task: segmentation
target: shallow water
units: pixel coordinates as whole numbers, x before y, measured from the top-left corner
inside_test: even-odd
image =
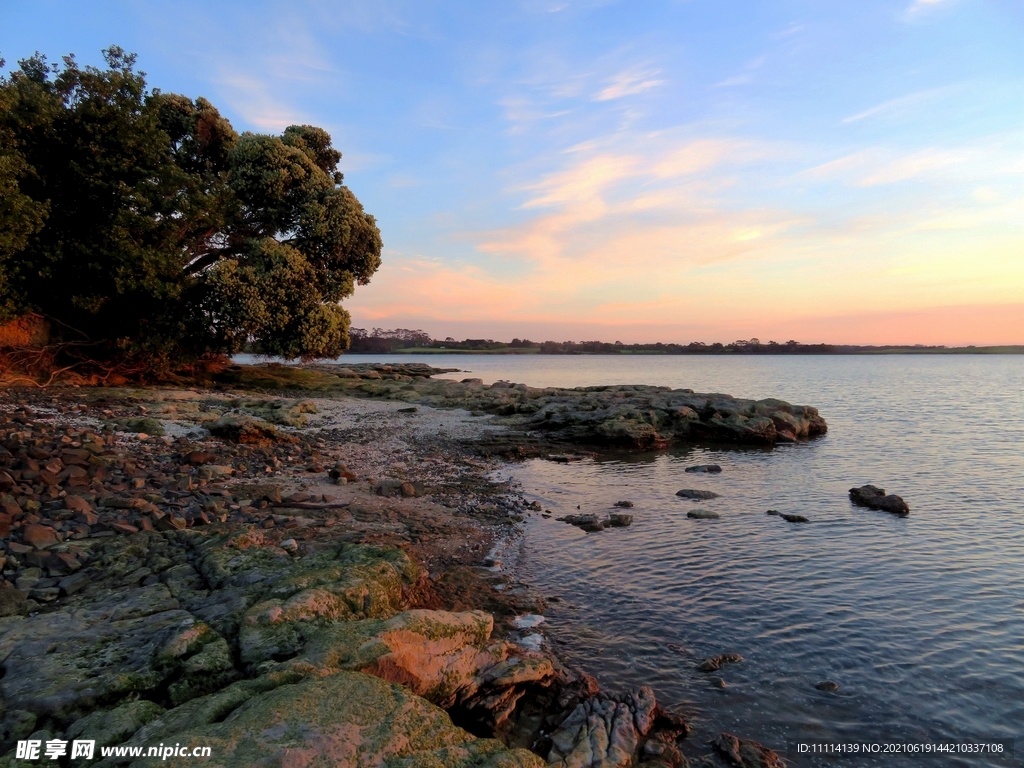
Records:
[[[1024,356],[648,357],[393,357],[459,367],[488,382],[500,378],[537,386],[645,383],[816,405],[829,423],[829,435],[812,442],[770,450],[697,448],[563,464],[535,460],[509,469],[527,494],[558,515],[579,509],[604,513],[617,499],[634,501],[635,525],[592,534],[538,515],[529,518],[517,576],[562,601],[550,603],[545,630],[561,655],[581,664],[610,688],[649,682],[662,701],[691,713],[702,737],[726,729],[783,750],[791,740],[922,742],[1018,738],[1017,760],[936,757],[924,765],[1022,765],[1024,704]],[[870,482],[903,496],[913,508],[907,519],[850,506],[848,488]],[[918,761],[888,757],[815,760],[790,755],[792,765],[918,765]],[[693,669],[702,658],[722,652],[740,653],[745,660],[709,676]],[[704,488],[722,494],[720,499],[695,503],[674,496],[680,488]],[[767,508],[804,515],[812,522],[795,525],[765,514]],[[685,474],[686,465],[719,462],[721,475]],[[691,520],[685,512],[699,508],[720,512],[720,520]],[[838,693],[822,693],[813,686],[826,679],[840,684]]]

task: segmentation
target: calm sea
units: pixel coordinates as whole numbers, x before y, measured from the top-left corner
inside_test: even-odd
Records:
[[[502,379],[538,386],[644,383],[815,405],[830,424],[828,435],[815,441],[771,450],[698,447],[561,464],[535,459],[507,470],[527,495],[557,515],[577,510],[605,513],[618,499],[634,502],[634,526],[591,534],[538,515],[530,517],[520,548],[516,575],[551,598],[544,630],[561,656],[580,664],[610,688],[650,683],[661,701],[691,714],[698,740],[725,729],[782,750],[794,741],[956,743],[1017,739],[1015,760],[941,756],[923,765],[1024,765],[1024,356],[606,357],[602,356],[451,356],[390,358],[462,368],[487,381]],[[869,482],[904,496],[913,510],[906,519],[850,506],[847,490]],[[792,765],[922,765],[918,760],[860,756],[817,760],[790,755]],[[703,658],[723,652],[740,653],[744,660],[709,676],[694,669]],[[699,503],[675,497],[680,488],[708,489],[722,496]],[[796,525],[764,514],[768,508],[803,515],[812,522]],[[718,462],[721,475],[686,474],[686,466]],[[687,510],[716,510],[719,520],[688,520]],[[815,684],[829,679],[840,686],[837,692],[816,691]]]

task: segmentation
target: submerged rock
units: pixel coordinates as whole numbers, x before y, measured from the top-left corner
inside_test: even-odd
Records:
[[[720,495],[711,491],[694,489],[682,489],[676,492],[676,496],[683,498],[694,500],[707,500],[720,497]]]
[[[684,471],[688,473],[718,473],[722,472],[721,466],[717,464],[707,464],[705,465],[698,465],[687,467]]]
[[[720,515],[716,512],[708,510],[687,511],[687,517],[691,519],[719,519]]]
[[[697,666],[698,670],[704,672],[710,672],[719,670],[723,665],[731,663],[738,663],[743,661],[742,655],[731,653],[717,655],[706,659]]]
[[[835,682],[826,680],[818,683],[814,686],[817,690],[821,691],[830,692],[835,692],[839,690],[839,685]]]
[[[631,501],[616,501],[613,506],[620,508],[633,508],[635,504]]]
[[[903,516],[909,514],[909,507],[900,496],[893,494],[886,495],[885,490],[872,485],[867,485],[850,489],[849,494],[851,500],[854,504],[876,510],[884,511]]]

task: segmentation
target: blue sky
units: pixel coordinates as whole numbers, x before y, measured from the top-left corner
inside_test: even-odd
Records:
[[[348,183],[381,225],[386,251],[380,273],[348,303],[356,326],[424,328],[439,337],[704,341],[746,338],[888,343],[1024,343],[1024,4],[1017,0],[776,0],[436,2],[41,2],[0,6],[0,54],[10,62],[36,51],[98,64],[100,49],[114,43],[137,53],[153,87],[211,99],[239,130],[278,132],[291,123],[316,123],[333,133]]]

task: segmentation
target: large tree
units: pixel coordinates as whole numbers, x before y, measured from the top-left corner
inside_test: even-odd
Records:
[[[335,356],[347,347],[349,316],[339,304],[380,267],[381,237],[375,222],[345,185],[337,166],[341,157],[325,130],[311,126],[290,126],[279,136],[237,132],[208,101],[147,89],[143,73],[134,71],[135,57],[114,46],[104,51],[107,68],[82,67],[69,55],[58,67],[37,54],[0,81],[0,313],[7,318],[34,311],[51,319],[62,332],[105,344],[107,353],[167,360],[210,352],[235,352],[250,344],[258,352],[291,358]]]

